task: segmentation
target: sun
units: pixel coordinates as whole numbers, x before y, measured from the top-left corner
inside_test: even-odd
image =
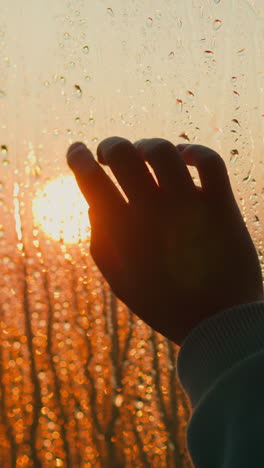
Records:
[[[89,206],[83,197],[73,176],[68,175],[59,177],[46,183],[42,190],[38,190],[34,199],[32,207],[35,224],[45,232],[48,236],[57,241],[62,240],[66,243],[76,243],[82,240],[88,240],[90,237],[90,224],[88,214],[88,210]]]

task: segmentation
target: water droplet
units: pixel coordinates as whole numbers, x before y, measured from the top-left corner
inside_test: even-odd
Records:
[[[181,113],[183,109],[183,101],[181,99],[177,99],[176,101],[178,108],[178,109]]]
[[[159,21],[161,19],[162,15],[162,14],[160,10],[156,10],[155,15],[155,16]]]
[[[45,87],[50,87],[51,83],[47,80],[43,83]]]
[[[237,52],[238,55],[241,56],[245,55],[246,48],[244,48],[238,51]]]
[[[3,207],[4,205],[4,201],[1,197],[0,199],[0,207]]]
[[[179,28],[182,28],[182,23],[183,25],[182,20],[181,18],[177,18],[177,24]]]
[[[187,141],[191,141],[190,140],[186,132],[182,132],[179,136],[180,137]]]
[[[1,180],[0,182],[0,191],[3,191],[4,187],[4,184]]]
[[[232,76],[231,80],[232,80],[233,83],[237,83],[237,79],[238,80],[236,76]]]
[[[233,94],[237,95],[235,96],[240,96],[240,95],[237,91],[233,91]]]
[[[0,89],[0,98],[2,98],[6,97],[6,95],[5,91]]]
[[[82,50],[85,55],[86,53],[86,56],[89,52],[90,51],[89,46],[85,45]]]
[[[8,167],[10,165],[10,161],[7,159],[3,159],[2,164],[4,167]]]
[[[91,115],[89,119],[89,123],[92,127],[94,125],[95,121],[94,117],[92,116]]]
[[[82,91],[79,85],[74,85],[75,93],[76,97],[81,98],[82,96]]]
[[[149,17],[146,22],[147,26],[150,27],[151,27],[153,23],[153,19],[150,17]]]
[[[6,156],[7,158],[8,150],[8,149],[6,145],[1,145],[1,156],[5,158]]]
[[[145,82],[147,86],[150,86],[151,85],[151,81],[150,80],[146,80]]]
[[[56,128],[53,130],[53,134],[56,136],[58,136],[59,132],[59,130],[60,129]]]
[[[85,78],[86,81],[90,81],[91,80],[91,76],[90,75],[86,75]]]
[[[187,92],[186,92],[189,99],[192,100],[194,97],[194,93],[193,92],[188,90]]]
[[[112,8],[108,7],[107,9],[107,13],[111,16],[114,16],[114,13]]]
[[[80,117],[76,117],[75,120],[76,123],[80,123]]]
[[[242,181],[244,184],[248,184],[248,183],[251,179],[252,176],[251,169],[249,169],[248,174],[244,177]]]
[[[67,32],[64,33],[64,38],[65,40],[69,40],[71,37],[71,35]]]
[[[238,129],[241,127],[239,121],[236,119],[232,119],[232,121],[234,125],[235,128]]]
[[[222,25],[222,21],[217,19],[216,19],[213,24],[213,27],[215,31],[219,30]]]
[[[175,54],[172,50],[169,54],[169,58],[171,59],[174,58]]]
[[[212,57],[214,54],[214,52],[210,50],[205,50],[204,53],[205,57]]]
[[[231,156],[230,157],[230,162],[231,164],[235,164],[237,161],[239,154],[238,150],[236,149],[234,149],[230,151]]]

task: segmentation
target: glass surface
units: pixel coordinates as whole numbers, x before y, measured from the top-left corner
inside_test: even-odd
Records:
[[[226,162],[238,202],[256,246],[263,269],[264,172],[263,167],[264,115],[264,8],[262,0],[151,0],[146,1],[36,0],[2,0],[0,7],[0,257],[1,264],[0,288],[0,466],[4,468],[40,466],[47,467],[174,468],[190,466],[186,451],[185,434],[190,408],[177,380],[176,363],[178,348],[153,331],[115,299],[90,257],[87,208],[65,163],[65,154],[70,142],[83,140],[95,153],[98,142],[108,136],[118,135],[134,141],[144,137],[163,137],[177,144],[183,142],[201,143],[218,151]]]

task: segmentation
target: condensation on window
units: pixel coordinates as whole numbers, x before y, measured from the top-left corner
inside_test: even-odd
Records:
[[[9,0],[0,4],[0,258],[1,263],[0,390],[1,400],[0,423],[0,465],[7,468],[11,466],[82,467],[191,467],[186,451],[185,432],[190,412],[189,404],[177,381],[176,360],[178,349],[148,327],[115,298],[90,258],[87,207],[65,162],[65,153],[70,143],[83,140],[94,153],[99,142],[105,137],[119,135],[133,141],[146,137],[163,137],[176,144],[187,142],[207,145],[219,152],[226,162],[237,200],[254,241],[263,267],[263,222],[264,172],[263,168],[264,118],[264,8],[262,0],[192,0],[140,1],[28,0]]]

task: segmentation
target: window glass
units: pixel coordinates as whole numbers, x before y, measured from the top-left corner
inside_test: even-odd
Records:
[[[264,121],[264,8],[262,0],[150,0],[143,2],[136,0],[91,1],[87,0],[9,0],[0,4],[0,260],[1,264],[0,289],[1,324],[0,329],[0,466],[5,467],[15,466],[78,467],[190,467],[185,444],[185,432],[190,409],[176,377],[177,348],[154,332],[116,300],[90,257],[87,207],[65,162],[65,153],[70,143],[81,140],[95,153],[99,141],[108,136],[119,135],[134,141],[144,137],[163,137],[175,143],[186,142],[206,144],[219,152],[226,162],[238,202],[256,246],[263,268],[263,218],[264,176],[263,163]]]

